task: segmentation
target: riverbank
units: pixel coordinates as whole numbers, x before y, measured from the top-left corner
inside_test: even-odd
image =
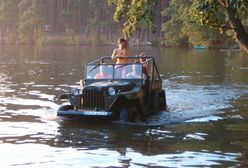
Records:
[[[14,36],[8,37],[3,38],[5,39],[0,40],[0,45],[26,45],[49,46],[116,46],[116,41],[117,43],[118,38],[122,37],[121,33],[115,34],[113,34],[110,36],[103,34],[85,34],[81,35],[65,34],[60,34],[52,35],[45,33],[40,35],[33,38],[25,39],[17,39],[12,37]],[[133,37],[128,39],[130,47],[131,46],[159,46],[169,48],[179,47],[182,48],[191,48],[204,50],[207,49],[219,49],[223,50],[230,49],[239,49],[237,44],[232,41],[234,40],[227,40],[222,42],[214,43],[216,44],[211,44],[211,46],[206,46],[198,45],[196,46],[201,46],[200,48],[189,44],[188,45],[178,46],[167,46],[163,43],[162,39],[159,39],[154,36],[150,35],[151,36],[144,38],[146,39],[140,39]]]
[[[111,35],[110,37],[106,37],[106,35],[68,35],[64,34],[50,35],[44,34],[44,35],[32,38],[26,39],[18,39],[11,37],[5,37],[4,39],[0,40],[0,45],[31,45],[44,46],[48,45],[53,46],[95,46],[93,45],[102,46],[111,46],[116,45],[118,38],[122,37],[122,35],[121,34]],[[154,45],[158,43],[159,42],[148,42],[144,40],[139,40],[132,38],[129,39],[129,44],[132,45]]]

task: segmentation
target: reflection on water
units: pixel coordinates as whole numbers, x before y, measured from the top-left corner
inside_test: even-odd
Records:
[[[60,118],[55,115],[60,103],[55,100],[61,93],[69,90],[83,78],[84,64],[100,55],[107,55],[112,52],[112,47],[47,47],[37,48],[24,46],[20,47],[6,46],[0,46],[0,53],[0,167],[115,167],[211,167],[215,166],[230,167],[245,166],[248,145],[245,141],[248,137],[247,130],[248,126],[246,121],[248,117],[247,113],[248,101],[247,97],[248,93],[247,81],[248,58],[239,53],[227,56],[224,52],[212,51],[199,52],[194,50],[147,48],[133,48],[132,52],[137,53],[144,49],[148,54],[153,52],[164,80],[163,85],[166,91],[169,112],[161,112],[148,118],[146,122],[129,123],[125,125],[117,123],[102,123],[77,119]]]
[[[97,149],[88,151],[88,150],[77,148],[79,149],[71,148],[59,148],[51,147],[44,145],[35,145],[31,143],[20,145],[6,144],[3,149],[2,145],[0,145],[3,152],[8,154],[0,157],[6,161],[1,166],[10,166],[17,167],[21,166],[26,167],[68,167],[73,165],[73,167],[88,167],[107,167],[111,166],[122,167],[128,167],[129,165],[132,167],[153,167],[157,166],[168,167],[192,167],[196,166],[198,167],[219,166],[220,164],[228,166],[231,162],[235,162],[239,154],[232,153],[210,152],[206,151],[196,152],[190,151],[174,153],[174,154],[154,155],[150,156],[148,155],[143,155],[137,152],[133,151],[134,150],[127,147],[125,157],[121,156],[116,150]],[[25,151],[27,157],[24,157],[19,151]],[[8,155],[10,150],[14,153],[12,155]]]

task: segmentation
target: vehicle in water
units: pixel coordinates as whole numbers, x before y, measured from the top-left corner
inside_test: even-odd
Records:
[[[140,56],[134,56],[128,57],[130,63],[124,64],[115,64],[110,56],[106,56],[87,64],[85,68],[85,78],[78,87],[72,88],[70,92],[60,95],[59,100],[64,99],[68,101],[61,105],[57,112],[57,116],[78,116],[84,118],[103,118],[113,120],[128,121],[145,120],[145,117],[159,111],[167,109],[165,91],[162,87],[162,82],[154,58],[150,56],[147,56],[145,62],[139,62]]]

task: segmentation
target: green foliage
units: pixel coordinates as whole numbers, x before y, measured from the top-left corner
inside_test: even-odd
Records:
[[[222,8],[219,8],[219,3],[218,1],[208,0],[194,0],[190,8],[190,13],[195,20],[196,21],[202,25],[206,25],[220,27],[224,26],[227,18]]]
[[[17,6],[19,2],[19,0],[1,0],[0,3],[0,22],[3,24],[11,24],[15,23],[18,19],[18,13],[16,12]]]
[[[190,12],[193,17],[196,21],[202,25],[206,25],[216,27],[224,27],[228,24],[229,20],[228,15],[228,11],[233,10],[231,11],[235,12],[235,17],[241,19],[246,18],[247,20],[248,12],[248,1],[246,0],[238,0],[240,1],[232,0],[221,0],[217,1],[213,0],[193,0],[193,2],[190,8]]]
[[[167,46],[183,46],[187,45],[187,39],[182,32],[183,28],[184,20],[185,17],[183,13],[187,14],[183,11],[187,8],[183,8],[184,5],[179,3],[175,1],[172,1],[171,4],[162,11],[162,15],[168,18],[169,18],[162,26],[162,30],[165,34],[164,40],[164,44]]]
[[[226,39],[226,31],[229,37],[235,37],[235,32],[230,28],[228,11],[234,12],[236,18],[242,19],[242,23],[248,31],[248,0],[170,0],[166,1],[156,0],[107,0],[103,1],[95,0],[6,0],[0,0],[0,16],[1,42],[6,42],[15,43],[15,41],[23,42],[36,43],[42,44],[44,40],[47,40],[49,35],[54,35],[62,33],[67,39],[62,39],[68,44],[77,44],[85,38],[97,43],[105,41],[100,39],[106,37],[113,40],[112,32],[119,33],[119,27],[122,26],[123,33],[126,37],[130,37],[137,29],[139,30],[135,35],[142,40],[146,34],[146,26],[152,32],[162,29],[164,36],[163,40],[160,31],[153,36],[157,39],[161,40],[167,46],[210,45],[217,41]],[[163,17],[158,17],[163,7],[164,9],[162,12]],[[116,21],[121,23],[114,23],[112,19]],[[51,41],[55,39],[51,38]]]
[[[232,34],[235,39],[241,44],[248,47],[246,36],[242,39],[242,35],[247,36],[247,32],[241,31],[243,25],[238,22],[237,19],[242,20],[245,25],[247,25],[248,7],[248,1],[246,0],[192,0],[170,0],[170,5],[167,6],[161,14],[166,17],[165,22],[162,26],[162,30],[165,35],[164,43],[168,46],[177,46],[188,42],[193,45],[210,45],[216,42],[227,38],[225,33],[230,27],[234,31]],[[142,19],[146,21],[146,23],[150,29],[155,28],[153,21],[153,11],[159,1],[153,0],[132,0],[128,1],[122,0],[108,0],[110,4],[116,4],[116,9],[114,15],[114,20],[119,21],[124,18],[125,21],[123,31],[126,36],[130,36],[137,29],[138,23]],[[242,33],[238,37],[236,33]],[[232,24],[230,24],[230,20],[232,20]],[[234,25],[239,27],[234,27]]]
[[[195,46],[196,45],[201,45],[211,47],[224,47],[222,46],[224,45],[220,46],[221,41],[223,42],[227,38],[226,34],[223,33],[223,34],[220,33],[218,28],[214,27],[210,28],[210,27],[203,26],[196,24],[184,24],[184,26],[182,32],[184,35],[188,37],[188,41],[191,45]]]
[[[158,5],[159,1],[157,0],[133,0],[129,1],[121,0],[108,0],[109,4],[114,4],[116,5],[116,9],[114,13],[113,19],[116,21],[120,21],[123,17],[125,20],[123,31],[124,36],[129,37],[131,36],[134,31],[136,31],[138,24],[142,19],[144,20],[146,25],[149,29],[150,31],[155,32],[156,28],[153,22],[153,11],[156,5]]]
[[[247,6],[243,5],[242,9],[243,8],[243,10],[241,10],[240,14],[240,18],[241,18],[243,24],[247,27],[248,27],[248,4]]]
[[[195,21],[196,21],[202,25],[204,25],[212,27],[219,27],[220,32],[222,33],[230,28],[233,32],[233,38],[235,38],[239,45],[239,47],[243,49],[248,52],[248,34],[242,22],[243,19],[243,22],[247,20],[247,16],[248,1],[246,0],[238,0],[240,1],[232,0],[220,0],[216,1],[212,0],[193,0],[190,11]]]
[[[21,43],[27,43],[25,42],[34,43],[41,43],[42,39],[48,39],[42,36],[44,36],[61,33],[66,36],[65,30],[71,29],[73,33],[71,33],[71,39],[74,39],[75,34],[82,35],[83,33],[87,33],[87,36],[94,36],[99,37],[99,33],[104,30],[113,30],[108,28],[113,25],[112,17],[113,11],[108,5],[107,1],[91,0],[22,0],[0,0],[0,23],[1,35],[0,39],[5,42],[9,33],[11,38]],[[17,36],[14,39],[13,36]]]
[[[16,39],[17,34],[16,29],[15,30],[16,26],[15,24],[18,20],[18,14],[16,11],[17,6],[19,2],[19,0],[13,1],[5,0],[1,0],[0,3],[0,24],[1,28],[5,28],[5,33],[1,32],[1,42],[4,43],[9,43],[14,44],[17,38]]]
[[[23,10],[23,12],[20,16],[18,29],[20,34],[21,39],[23,39],[28,42],[33,44],[36,37],[34,36],[39,34],[38,31],[41,26],[42,26],[43,22],[42,13],[43,5],[41,1],[37,0],[32,0],[32,1],[29,5],[31,6],[26,6],[26,10]],[[23,3],[18,6],[22,9],[25,8]]]
[[[162,14],[167,17],[169,18],[163,25],[162,30],[164,31],[165,35],[164,40],[164,44],[167,46],[177,46],[198,45],[210,46],[214,43],[221,40],[225,40],[226,37],[225,34],[221,35],[218,31],[218,28],[212,28],[204,26],[199,25],[193,18],[189,11],[191,6],[189,2],[183,2],[179,3],[178,1],[174,0],[175,1],[171,1],[171,3],[168,7],[163,10]]]

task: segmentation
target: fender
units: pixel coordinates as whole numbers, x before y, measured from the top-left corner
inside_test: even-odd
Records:
[[[61,94],[57,100],[69,99],[70,94],[64,93],[65,94]]]

